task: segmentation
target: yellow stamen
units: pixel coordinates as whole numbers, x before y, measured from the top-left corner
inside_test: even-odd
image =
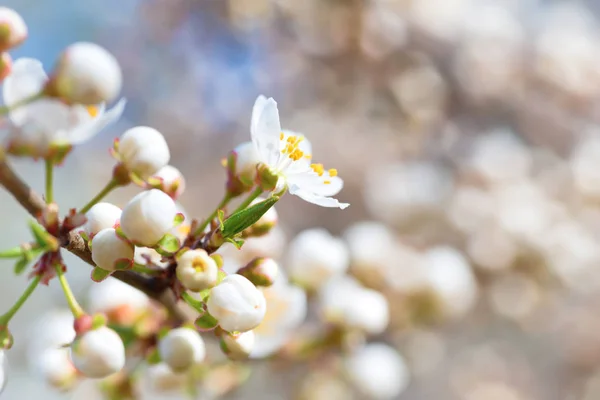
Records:
[[[330,180],[326,180],[325,179],[324,184],[329,185],[327,184],[331,184],[331,181]]]
[[[292,160],[296,161],[304,157],[304,152],[299,148],[299,144],[303,141],[304,137],[294,136],[296,135],[291,135],[286,139],[286,143],[282,151],[282,154],[286,155]],[[283,134],[279,136],[283,141]]]
[[[86,108],[89,115],[93,118],[95,118],[98,114],[98,108],[95,106],[87,106]]]
[[[323,164],[311,164],[311,167],[315,173],[316,172],[319,176],[322,176],[324,173],[324,168]]]
[[[284,134],[282,131],[280,134],[280,140],[283,140],[284,138]]]
[[[338,175],[338,173],[337,169],[329,169],[328,172],[331,177],[334,177]]]

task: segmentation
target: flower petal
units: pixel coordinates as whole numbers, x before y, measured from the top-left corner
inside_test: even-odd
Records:
[[[323,207],[344,209],[348,207],[350,203],[341,203],[336,199],[329,197],[322,196],[315,193],[304,190],[295,185],[290,185],[289,190],[290,194],[295,195],[310,203],[318,205]]]
[[[323,196],[333,196],[339,193],[343,187],[343,180],[339,177],[336,176],[332,177],[327,172],[320,176],[311,170],[298,173],[288,173],[286,177],[287,181],[290,186],[294,185],[304,190]]]
[[[253,108],[251,127],[251,132],[252,140],[256,147],[259,154],[264,162],[270,166],[275,166],[279,159],[279,145],[281,129],[277,104],[272,98],[267,99],[261,95],[257,99]]]
[[[124,110],[126,104],[126,100],[122,98],[117,104],[104,113],[104,105],[100,106],[97,117],[85,123],[80,124],[69,131],[65,139],[72,144],[79,144],[88,140],[105,128],[118,120],[121,116]]]
[[[30,58],[19,58],[14,62],[11,73],[5,79],[3,83],[3,99],[5,104],[9,106],[36,94],[42,90],[48,79],[40,61]],[[26,117],[29,112],[29,107],[23,106],[11,112],[9,116],[12,121],[15,125],[20,125]]]

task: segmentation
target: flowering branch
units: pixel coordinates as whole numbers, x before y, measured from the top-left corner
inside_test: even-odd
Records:
[[[116,278],[132,286],[148,295],[148,296],[161,303],[168,309],[173,319],[179,322],[183,322],[187,317],[177,305],[177,299],[165,279],[158,277],[148,278],[131,271],[117,271],[112,275]],[[41,196],[25,183],[13,170],[6,160],[4,152],[0,152],[0,183],[29,213],[35,217],[39,216],[45,208],[46,204]],[[63,238],[61,238],[61,246],[90,265],[96,266],[92,259],[90,250],[80,235],[72,231]]]

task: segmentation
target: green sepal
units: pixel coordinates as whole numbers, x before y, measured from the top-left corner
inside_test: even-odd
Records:
[[[14,340],[13,336],[6,326],[0,328],[0,348],[6,350],[10,349],[13,345],[14,344]]]
[[[130,259],[122,258],[115,261],[115,270],[128,270],[132,268],[134,264],[132,259]]]
[[[223,267],[224,261],[222,255],[218,254],[213,254],[209,256],[215,261],[215,262],[218,268],[220,269]]]
[[[150,186],[154,188],[158,188],[158,189],[162,187],[163,181],[161,178],[155,177],[149,177],[146,181],[146,183]]]
[[[207,331],[215,329],[218,325],[218,320],[211,315],[206,311],[194,321],[194,323],[197,328],[202,331]]]
[[[225,220],[222,224],[221,228],[224,238],[232,238],[254,224],[279,200],[279,196],[271,196],[265,200],[243,210],[238,211]]]
[[[239,238],[226,238],[225,241],[231,243],[239,250],[240,250],[245,242],[243,239]]]
[[[95,282],[102,282],[107,278],[113,273],[110,271],[108,271],[98,267],[94,267],[91,273],[91,279]]]
[[[53,236],[47,232],[43,226],[34,221],[30,221],[29,226],[37,244],[42,248],[46,250],[52,251],[56,251],[59,247],[59,243],[57,239]]]
[[[165,327],[160,328],[157,334],[157,337],[159,340],[162,339],[168,334],[171,329],[171,328],[165,326]]]
[[[221,283],[228,275],[226,272],[221,269],[220,268],[218,272],[217,285]]]
[[[19,275],[24,272],[24,271],[30,262],[31,261],[24,256],[23,257],[16,261],[14,268],[14,274]]]
[[[180,225],[185,221],[185,217],[183,213],[178,213],[175,215],[174,222],[174,227],[176,227]]]
[[[163,256],[171,256],[179,250],[181,245],[179,240],[174,234],[166,233],[161,239],[154,247],[157,252]]]
[[[106,326],[107,322],[107,319],[105,315],[101,314],[95,314],[92,318],[92,329],[97,329],[101,327]]]
[[[89,237],[85,231],[80,231],[79,234],[85,242],[90,242],[90,238]]]
[[[159,353],[157,348],[154,348],[146,357],[146,362],[150,365],[154,365],[159,363],[162,361]]]

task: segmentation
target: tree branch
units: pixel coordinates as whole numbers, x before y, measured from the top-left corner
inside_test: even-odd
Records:
[[[178,305],[178,300],[170,288],[167,280],[157,277],[147,277],[131,271],[117,271],[112,276],[143,292],[151,298],[162,303],[177,322],[182,322],[187,319],[186,315]],[[4,152],[0,148],[0,184],[33,216],[37,218],[42,212],[46,206],[45,200],[23,181],[13,170],[7,162]],[[62,247],[90,265],[95,266],[89,249],[84,240],[76,232],[70,232],[67,238],[63,240]]]

